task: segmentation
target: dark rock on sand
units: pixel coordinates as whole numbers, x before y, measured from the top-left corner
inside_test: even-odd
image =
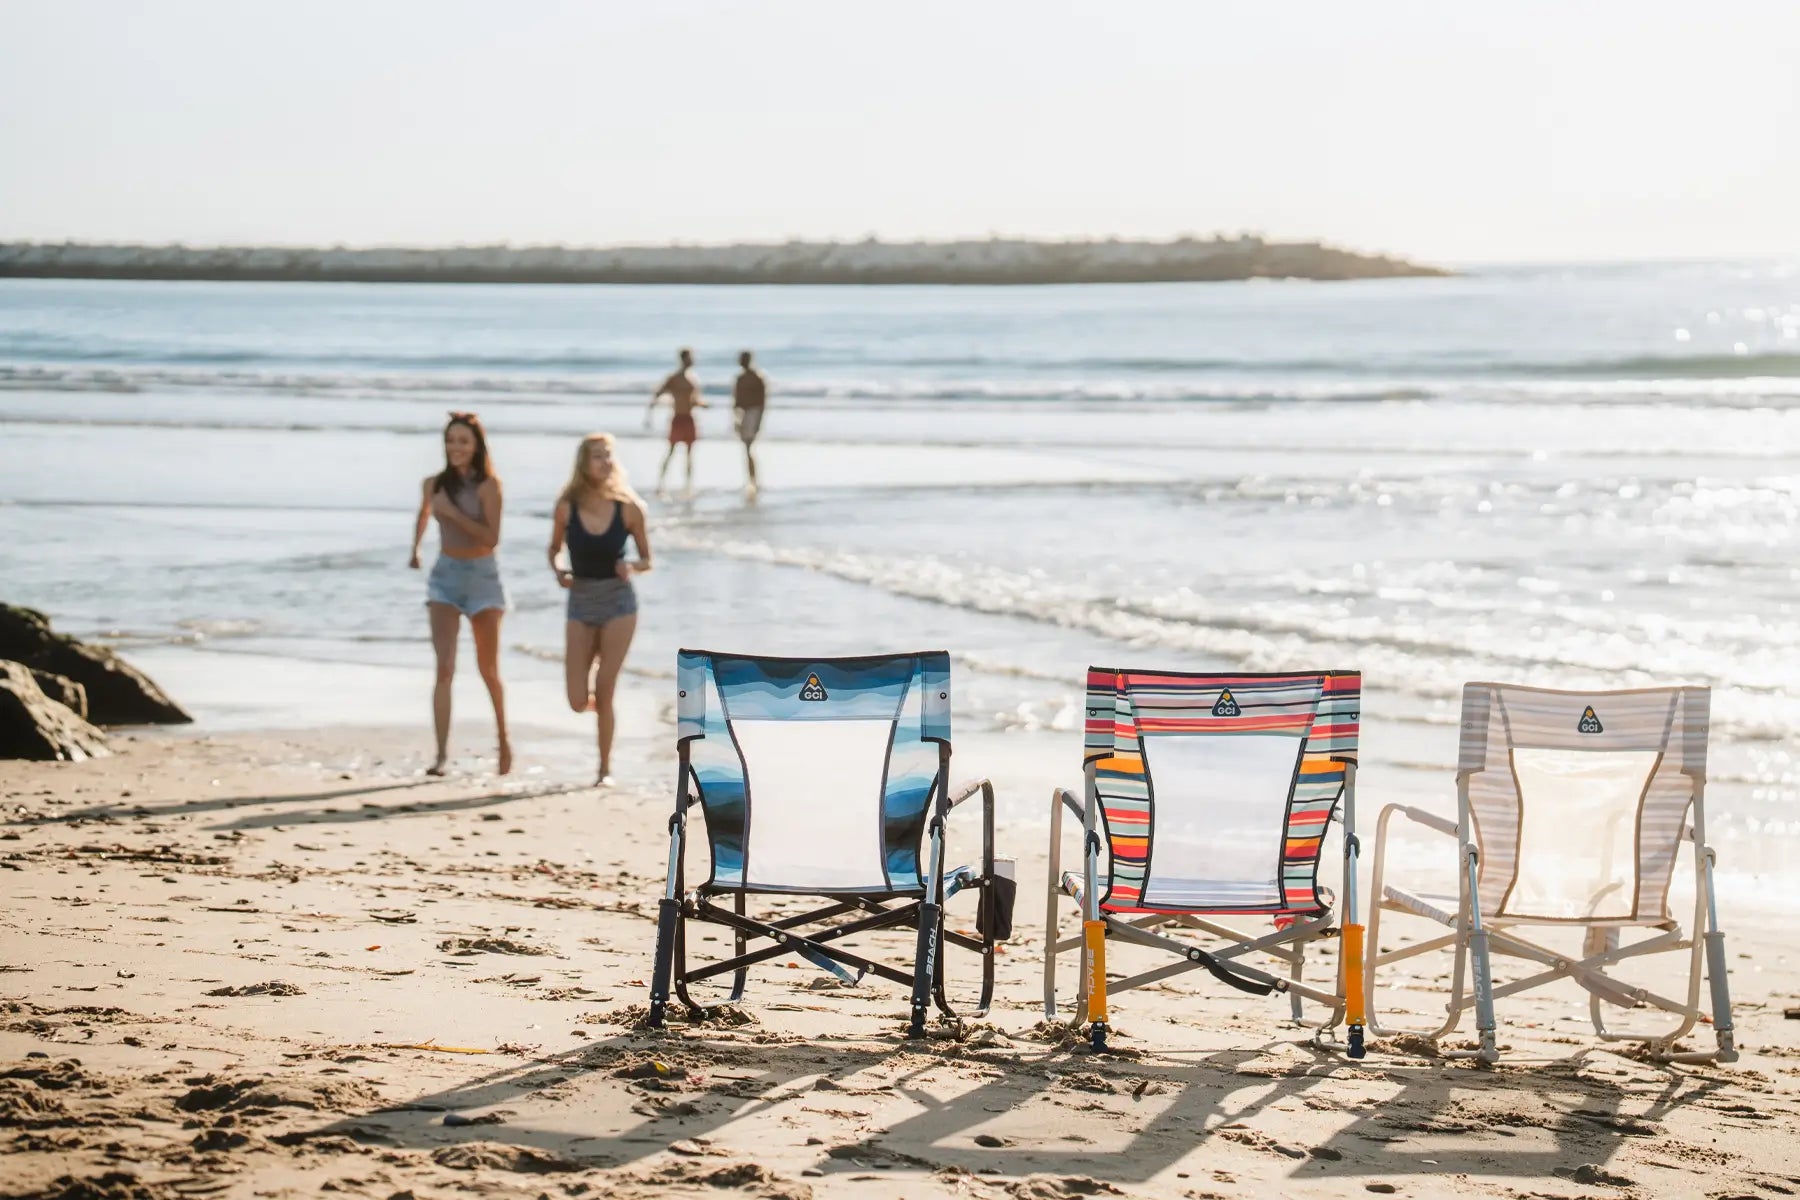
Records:
[[[19,662],[32,669],[66,677],[85,689],[89,720],[100,725],[186,723],[193,719],[149,679],[108,649],[85,644],[72,637],[52,632],[49,619],[40,612],[19,606],[0,604],[0,658]]]
[[[85,687],[66,676],[47,671],[32,669],[31,673],[45,695],[70,709],[83,719],[88,719],[89,711]]]
[[[0,759],[25,759],[39,761],[79,761],[108,754],[105,735],[78,715],[74,710],[44,694],[31,670],[16,662],[0,660]]]

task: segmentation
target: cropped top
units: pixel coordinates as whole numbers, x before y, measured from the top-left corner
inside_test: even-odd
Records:
[[[455,556],[476,558],[481,554],[491,552],[491,548],[483,545],[459,527],[439,517],[440,549]],[[451,501],[465,515],[478,522],[484,517],[479,483],[466,481],[448,491]]]

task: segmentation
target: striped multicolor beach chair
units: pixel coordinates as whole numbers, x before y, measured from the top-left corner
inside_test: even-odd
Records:
[[[1360,989],[1343,986],[1360,978],[1360,929],[1355,922],[1354,791],[1361,679],[1355,672],[1242,675],[1194,674],[1092,668],[1088,673],[1084,802],[1061,788],[1053,796],[1044,993],[1046,1017],[1056,1019],[1056,968],[1059,954],[1079,949],[1083,960],[1073,1023],[1087,1022],[1094,1048],[1106,1046],[1109,996],[1192,969],[1205,969],[1224,982],[1251,993],[1288,992],[1295,1020],[1328,1032],[1348,1018],[1348,1053],[1363,1056]],[[1332,897],[1318,882],[1321,850],[1330,821],[1340,816],[1345,832],[1343,953],[1335,989],[1325,990],[1302,981],[1306,946],[1335,935]],[[1115,980],[1107,976],[1106,947],[1110,937],[1174,953],[1181,961]],[[1084,869],[1061,872],[1062,813],[1065,806],[1083,823]],[[1059,895],[1073,897],[1084,918],[1082,934],[1058,938]],[[1223,924],[1220,917],[1273,916],[1275,931],[1260,934]],[[1284,979],[1239,960],[1252,953],[1271,956],[1289,967]],[[1158,930],[1195,931],[1226,940],[1212,947]],[[1328,1007],[1324,1020],[1306,1021],[1302,997]]]
[[[1712,884],[1715,851],[1706,843],[1704,799],[1710,699],[1706,687],[1679,687],[1607,692],[1571,692],[1480,682],[1463,688],[1456,823],[1407,805],[1388,805],[1378,821],[1366,985],[1370,1012],[1379,969],[1432,950],[1453,948],[1454,962],[1446,1022],[1433,1031],[1414,1031],[1435,1041],[1452,1032],[1471,1006],[1477,1013],[1479,1048],[1468,1054],[1490,1062],[1497,1060],[1495,1000],[1567,978],[1587,990],[1594,1031],[1604,1040],[1641,1042],[1663,1060],[1731,1062],[1736,1058],[1724,954]],[[1395,814],[1458,840],[1457,894],[1435,895],[1385,884],[1387,830]],[[1618,963],[1648,954],[1685,950],[1690,952],[1686,999],[1674,1000],[1607,974]],[[1704,937],[1685,935],[1667,907],[1673,874],[1683,842],[1694,845],[1695,931],[1706,921]],[[1450,932],[1382,954],[1378,942],[1383,911],[1411,914],[1450,928]],[[1660,1008],[1678,1018],[1671,1028],[1638,1032],[1609,1030],[1602,1005]],[[1702,953],[1710,983],[1715,1050],[1676,1054],[1671,1046],[1701,1021]],[[1530,927],[1579,929],[1585,935],[1580,955],[1548,948],[1520,932]],[[1490,966],[1494,955],[1518,957],[1540,969],[1496,986]],[[1656,932],[1629,945],[1621,934],[1632,929]],[[1401,1032],[1371,1020],[1378,1033]]]
[[[992,1001],[995,945],[1010,935],[1012,881],[998,875],[994,855],[994,793],[985,779],[950,790],[950,662],[945,652],[825,659],[766,658],[682,649],[677,664],[679,773],[665,895],[660,908],[648,1024],[660,1028],[672,993],[698,1015],[706,1010],[688,991],[693,983],[731,973],[731,1002],[741,999],[750,965],[776,958],[803,958],[849,984],[870,973],[911,988],[910,1034],[921,1037],[932,1000],[946,1016],[955,1016],[946,997],[940,947],[946,943],[974,951],[982,958],[981,1013]],[[983,797],[983,846],[979,867],[944,868],[945,824],[953,809],[978,793]],[[903,970],[850,951],[841,939],[896,927],[916,930],[914,960]],[[736,953],[725,960],[691,968],[686,957],[686,924],[707,921],[733,930]],[[711,874],[691,891],[685,887],[684,844],[688,811],[697,802],[702,810],[711,856]],[[753,894],[818,897],[823,905],[758,919],[746,914],[746,898]],[[979,893],[975,935],[945,929],[944,902],[963,889]]]

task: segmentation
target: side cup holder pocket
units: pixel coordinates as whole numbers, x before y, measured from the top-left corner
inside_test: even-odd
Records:
[[[1017,889],[1014,860],[996,859],[990,886],[982,889],[978,915],[978,927],[983,937],[996,942],[1009,940],[1013,932],[1013,914]]]

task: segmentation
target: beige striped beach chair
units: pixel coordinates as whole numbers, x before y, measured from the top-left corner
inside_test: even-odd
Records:
[[[1700,686],[1585,693],[1470,682],[1463,691],[1456,823],[1401,803],[1384,807],[1377,826],[1366,962],[1367,1008],[1371,1031],[1381,1036],[1410,1031],[1437,1041],[1456,1029],[1465,1011],[1475,1009],[1479,1046],[1467,1056],[1497,1060],[1495,1000],[1567,979],[1587,990],[1593,1027],[1601,1040],[1639,1042],[1662,1060],[1730,1062],[1736,1060],[1723,945],[1712,884],[1715,851],[1706,842],[1704,797],[1710,693]],[[1380,1019],[1375,1002],[1377,982],[1391,965],[1442,948],[1455,952],[1447,1019],[1436,1030],[1400,1030]],[[1457,894],[1434,895],[1389,884],[1385,872],[1389,823],[1396,815],[1457,840],[1460,850]],[[1681,950],[1689,955],[1686,994],[1672,998],[1607,973],[1628,959]],[[1692,930],[1684,931],[1668,910],[1672,878],[1683,842],[1694,845],[1695,897]],[[1380,940],[1383,913],[1402,913],[1436,922],[1450,931],[1385,953]],[[1707,1018],[1701,1007],[1702,968],[1710,980],[1714,1050],[1677,1054],[1673,1044]],[[1674,1018],[1663,1028],[1616,1030],[1607,1025],[1608,1008],[1661,1010]],[[1585,932],[1579,956],[1534,941],[1556,926]],[[1525,960],[1527,973],[1496,985],[1490,966],[1497,955]]]

